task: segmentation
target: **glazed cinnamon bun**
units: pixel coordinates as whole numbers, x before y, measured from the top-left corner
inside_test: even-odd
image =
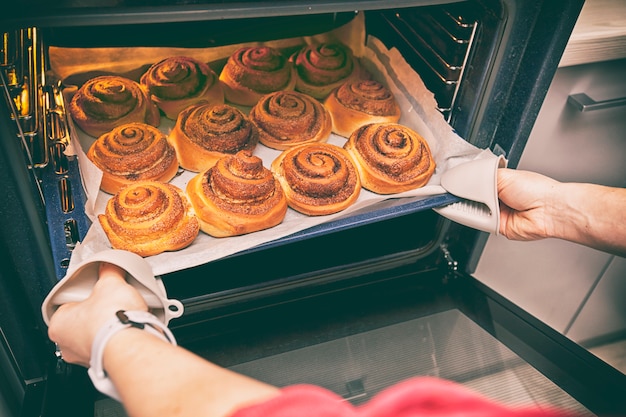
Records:
[[[160,114],[157,106],[152,102],[144,88],[138,82],[119,76],[99,76],[89,80],[79,88],[70,101],[68,108],[70,114],[75,123],[86,133],[91,136],[97,137],[120,125],[133,122],[145,123],[157,127],[160,123]]]
[[[295,65],[297,79],[295,89],[320,100],[326,98],[331,91],[350,79],[358,78],[360,71],[359,63],[348,46],[337,42],[329,42],[325,43],[313,43],[302,48],[292,59]]]
[[[361,184],[356,167],[351,157],[343,148],[327,143],[308,143],[291,148],[282,152],[271,164],[271,169],[282,185],[286,195],[289,206],[293,209],[305,214],[313,216],[333,214],[345,209],[354,203],[360,194]]]
[[[193,58],[184,56],[176,56],[167,58],[151,66],[140,78],[140,82],[148,91],[153,101],[168,118],[174,120],[183,109],[191,105],[201,102],[206,102],[212,104],[224,104],[224,95],[216,73],[205,63]]]
[[[245,114],[235,107],[227,104],[216,105],[206,104],[199,104],[187,108],[180,113],[175,126],[169,136],[169,140],[175,148],[181,166],[189,171],[200,172],[212,167],[223,155],[232,155],[242,150],[253,150],[258,143],[259,134],[256,127]]]
[[[283,150],[302,143],[321,142],[327,141],[331,133],[332,123],[330,114],[320,102],[305,94],[293,91],[280,91],[264,95],[251,110],[249,116],[250,121],[257,126],[259,133],[259,141],[266,146],[278,150]]]
[[[86,155],[103,173],[100,187],[105,193],[114,194],[121,188],[133,182],[149,180],[168,182],[176,175],[179,165],[174,148],[169,143],[165,135],[158,128],[142,123],[129,123],[115,128],[109,132],[102,135],[91,145]]]
[[[272,92],[284,90],[293,90],[295,83],[293,64],[284,56],[280,50],[266,46],[255,46],[251,47],[243,47],[234,52],[227,61],[220,74],[219,78],[222,83],[226,100],[231,103],[246,106],[252,106],[264,95]]]
[[[423,137],[413,130],[400,124],[390,123],[376,123],[363,126],[355,131],[350,137],[344,146],[353,158],[358,168],[363,187],[378,194],[394,194],[424,186],[430,179],[434,172],[436,165],[427,142]]]
[[[382,84],[374,80],[353,80],[345,83],[333,91],[325,100],[324,104],[332,116],[333,133],[348,138],[358,128],[369,123],[397,123],[401,115],[401,110],[395,98],[390,90]]]
[[[270,170],[264,167],[261,159],[248,151],[241,151],[236,154],[223,157],[210,169],[193,177],[187,185],[187,194],[198,216],[202,231],[215,237],[225,237],[245,234],[273,227],[281,223],[287,211],[287,203],[285,195],[279,183]]]
[[[98,216],[99,221],[113,248],[131,251],[143,257],[152,256],[167,251],[175,251],[189,246],[197,236],[199,232],[199,223],[183,191],[177,187],[171,184],[152,181],[141,181],[127,186],[111,197],[107,203],[104,213]]]

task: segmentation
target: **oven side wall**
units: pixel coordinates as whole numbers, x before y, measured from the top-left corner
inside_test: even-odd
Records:
[[[3,145],[0,155],[0,189],[4,190],[0,203],[0,247],[3,257],[0,267],[0,329],[7,361],[11,363],[12,370],[7,369],[5,376],[14,375],[19,385],[13,385],[15,389],[3,390],[7,403],[14,407],[23,401],[23,397],[39,390],[42,381],[45,377],[49,343],[45,334],[45,327],[39,311],[41,303],[50,286],[54,283],[55,278],[45,224],[41,211],[41,202],[36,199],[31,180],[32,176],[24,161],[23,153],[16,133],[11,127],[11,123],[0,123],[0,139]],[[10,115],[6,100],[0,98],[0,115]]]

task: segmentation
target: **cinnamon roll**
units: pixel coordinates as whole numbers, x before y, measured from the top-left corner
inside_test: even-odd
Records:
[[[401,115],[400,108],[395,98],[390,90],[382,84],[374,80],[353,80],[345,83],[331,92],[324,102],[324,104],[332,116],[333,133],[347,138],[358,128],[369,123],[397,123]]]
[[[107,203],[104,213],[98,216],[99,221],[113,248],[131,251],[143,257],[155,255],[167,251],[175,251],[189,246],[197,236],[199,232],[199,223],[183,191],[177,187],[171,184],[152,181],[141,181],[127,186],[111,197]]]
[[[174,148],[169,144],[166,137],[158,128],[142,123],[129,123],[115,128],[109,132],[102,135],[92,144],[87,153],[87,157],[103,172],[100,188],[110,194],[114,194],[124,186],[137,181],[153,180],[163,182],[168,182],[176,175],[179,165]]]
[[[264,95],[251,110],[249,114],[249,120],[257,126],[259,133],[259,141],[266,146],[274,149],[283,150],[302,143],[319,142],[324,142],[328,140],[332,127],[331,116],[323,105],[313,98],[302,93],[291,91],[280,91]]]
[[[354,159],[358,168],[363,187],[378,194],[393,194],[421,187],[429,181],[435,169],[435,163],[426,140],[416,132],[409,128],[399,124],[392,123],[366,124],[352,133],[344,147]]]
[[[236,153],[241,150],[253,150],[258,143],[258,132],[256,126],[250,122],[247,116],[235,107],[227,104],[216,105],[204,104],[199,104],[187,108],[179,114],[176,124],[169,136],[170,141],[175,148],[178,156],[180,165],[185,169],[196,172],[204,171],[214,165],[222,156]]]
[[[266,46],[241,47],[230,56],[220,74],[219,78],[222,83],[226,100],[232,103],[245,106],[252,106],[264,95],[275,91],[286,90],[293,90],[295,83],[295,77],[292,63],[284,56],[280,50]]]
[[[224,95],[216,73],[205,63],[190,57],[180,56],[167,58],[151,66],[141,77],[140,82],[150,94],[152,100],[169,119],[175,120],[180,112],[187,107],[202,101],[213,104],[224,104]]]
[[[296,146],[282,152],[271,164],[271,169],[280,182],[285,192],[289,206],[295,210],[311,216],[332,214],[344,210],[355,202],[360,194],[361,184],[356,167],[351,157],[343,148],[327,143],[311,143]]]
[[[97,137],[120,125],[133,122],[140,122],[159,127],[160,121],[160,114],[157,106],[152,102],[144,88],[138,82],[119,76],[99,76],[89,80],[79,88],[70,101],[68,108],[73,120],[84,132],[93,137]]]
[[[360,67],[358,60],[354,57],[351,49],[342,43],[332,42],[325,43],[313,43],[302,48],[292,59],[295,65],[297,79],[295,89],[299,91],[321,100],[327,97],[330,92],[348,80],[359,77]]]
[[[261,159],[248,151],[241,151],[236,154],[223,157],[210,169],[193,177],[187,185],[187,194],[199,218],[202,231],[215,237],[225,237],[245,234],[273,227],[282,222],[288,208],[285,195],[279,183],[270,170],[264,167]]]

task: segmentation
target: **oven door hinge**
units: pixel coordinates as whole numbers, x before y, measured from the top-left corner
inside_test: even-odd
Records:
[[[444,276],[443,278],[446,282],[451,279],[458,275],[459,265],[458,261],[455,260],[450,251],[447,243],[442,243],[440,246],[443,262],[442,262],[444,270]]]

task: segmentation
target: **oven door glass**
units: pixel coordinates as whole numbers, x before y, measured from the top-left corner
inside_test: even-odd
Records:
[[[625,385],[624,376],[566,338],[522,312],[469,276],[443,276],[440,270],[430,276],[420,274],[360,283],[350,288],[330,289],[325,293],[301,298],[275,299],[273,305],[260,307],[242,302],[238,313],[209,317],[174,329],[180,344],[213,362],[238,372],[280,387],[296,384],[315,384],[331,390],[354,404],[361,404],[382,390],[408,378],[419,376],[433,376],[457,382],[495,401],[512,406],[550,406],[569,411],[574,415],[623,415],[626,405],[618,387]],[[102,410],[120,406],[103,398],[95,405]]]
[[[279,386],[303,383],[316,384],[329,389],[358,404],[371,399],[373,395],[390,386],[411,377],[429,375],[459,382],[493,399],[513,406],[542,405],[554,405],[579,413],[589,413],[585,408],[556,385],[457,309],[452,309],[343,337],[337,339],[231,366],[233,370]]]

